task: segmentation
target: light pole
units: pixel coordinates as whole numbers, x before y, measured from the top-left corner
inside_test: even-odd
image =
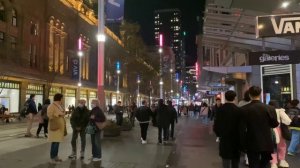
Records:
[[[170,98],[172,102],[173,94],[173,70],[171,67],[170,72],[171,75],[170,76],[171,83],[170,81],[171,86],[170,89],[171,89],[170,92]]]
[[[138,85],[137,90],[137,105],[140,106],[140,85],[141,79],[140,81],[140,77],[138,74],[137,79],[137,87]]]
[[[104,84],[104,80],[105,68],[104,70],[105,64],[104,60],[105,38],[105,31],[104,33],[105,27],[105,17],[104,19],[105,11],[105,0],[99,0],[98,3],[98,32],[97,36],[98,46],[98,83],[97,82],[98,88],[98,100],[100,101],[100,105],[103,110],[105,109],[105,99]]]
[[[120,63],[118,60],[116,64],[117,79],[117,101],[119,101],[119,96],[120,90],[119,86],[120,88],[120,74],[121,72]]]
[[[83,51],[82,50],[82,39],[81,36],[78,40],[78,50],[77,54],[79,58],[79,68],[78,83],[77,96],[77,100],[81,99],[80,98],[80,92],[82,84],[82,77],[81,79],[82,75],[82,58],[84,55]],[[75,103],[76,105],[78,101],[76,101]]]
[[[163,72],[162,61],[163,45],[163,36],[161,33],[159,36],[159,47],[160,63],[160,79],[159,83],[160,87],[160,99],[163,99],[164,95],[163,94],[163,78],[162,80]]]

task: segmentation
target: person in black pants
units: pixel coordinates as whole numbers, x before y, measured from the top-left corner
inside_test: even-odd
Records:
[[[236,97],[236,93],[233,91],[227,91],[225,94],[226,103],[218,109],[215,114],[214,131],[217,136],[220,140],[219,147],[219,154],[222,159],[223,163],[223,168],[239,168],[240,151],[238,143],[239,145],[239,126],[241,117],[241,113],[240,108],[235,105],[234,101]]]
[[[249,162],[249,168],[266,168],[270,167],[270,160],[273,160],[271,155],[274,151],[274,142],[272,138],[271,129],[277,127],[279,124],[277,120],[277,116],[276,113],[275,108],[264,104],[260,101],[261,93],[261,88],[256,86],[249,87],[249,94],[252,101],[248,104],[242,107],[242,115],[240,125],[240,136],[242,151],[246,151],[248,156]]]
[[[39,124],[39,126],[36,133],[36,137],[39,138],[39,135],[42,128],[44,127],[44,135],[47,139],[48,135],[47,137],[48,131],[48,119],[49,121],[47,114],[47,109],[50,104],[50,99],[46,99],[43,106],[41,108],[41,115],[43,122]]]
[[[147,108],[147,103],[144,99],[142,102],[142,106],[138,108],[135,115],[140,124],[141,130],[141,142],[142,144],[146,144],[147,142],[147,132],[150,121],[150,119],[151,113],[152,113],[150,108],[148,106]]]
[[[168,102],[168,110],[170,114],[170,124],[171,128],[170,135],[169,135],[172,140],[174,140],[174,135],[175,121],[176,123],[178,122],[177,117],[177,113],[175,109],[172,105],[172,101],[168,101],[167,104]],[[169,130],[169,127],[168,128]]]
[[[164,103],[163,99],[160,99],[158,103],[158,108],[156,109],[158,130],[158,142],[159,144],[163,144],[163,141],[166,142],[168,139],[168,130],[170,123],[170,116],[168,108]],[[163,139],[162,138],[162,133],[163,135]]]
[[[119,102],[115,105],[114,110],[114,112],[116,116],[116,122],[118,126],[122,126],[123,122],[123,116],[124,110],[122,105],[121,107],[121,101],[117,101]]]

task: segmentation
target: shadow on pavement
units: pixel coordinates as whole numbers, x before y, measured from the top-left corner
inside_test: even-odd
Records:
[[[76,167],[85,168],[105,168],[102,166],[102,162],[92,162],[92,161],[89,163],[84,162],[86,161],[78,160],[68,160],[70,161],[65,161],[61,163],[57,164],[53,164],[49,163],[42,164],[34,167],[32,168],[78,168]]]

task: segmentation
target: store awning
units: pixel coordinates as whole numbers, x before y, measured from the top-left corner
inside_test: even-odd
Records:
[[[234,67],[203,67],[203,69],[207,71],[214,72],[222,74],[226,74],[239,73],[251,73],[252,71],[252,67],[250,66],[238,66]]]

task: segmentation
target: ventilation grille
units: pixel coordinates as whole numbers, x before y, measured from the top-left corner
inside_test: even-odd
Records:
[[[286,65],[270,65],[262,67],[262,72],[263,76],[273,75],[284,74],[290,74],[291,66],[290,64]]]

